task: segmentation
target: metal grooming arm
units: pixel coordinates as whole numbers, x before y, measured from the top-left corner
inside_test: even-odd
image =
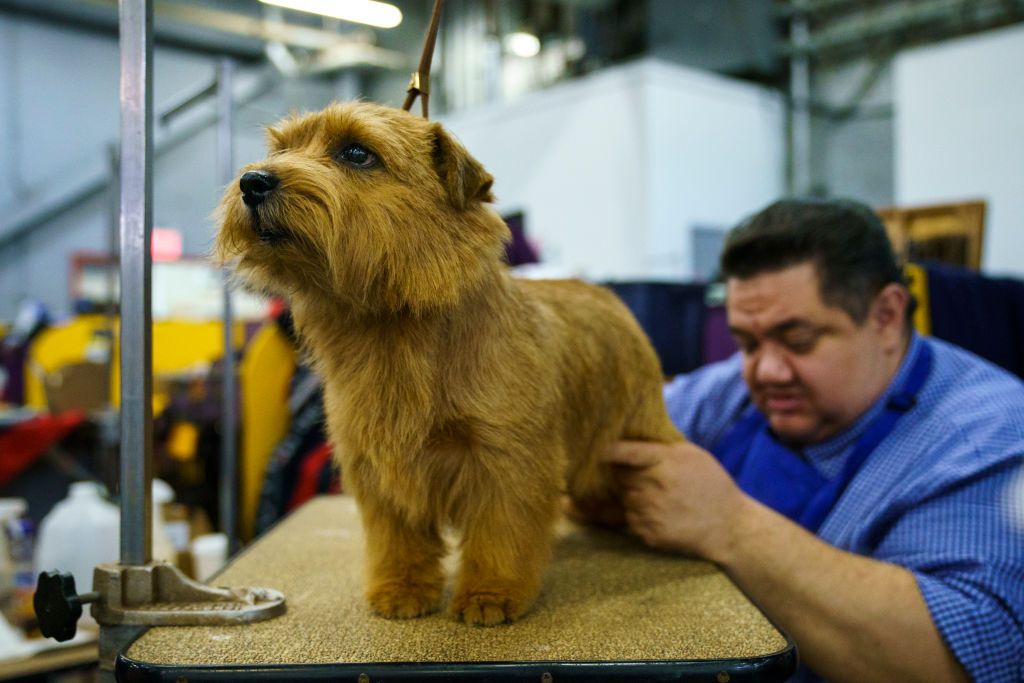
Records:
[[[59,572],[41,573],[34,603],[43,634],[63,641],[72,638],[84,604],[92,603],[92,615],[100,625],[100,661],[103,680],[113,681],[113,664],[118,654],[148,626],[251,623],[284,613],[284,595],[267,588],[213,588],[189,579],[168,563],[151,561],[152,372],[151,263],[152,194],[152,0],[120,0],[121,83],[120,230],[121,311],[120,352],[121,420],[120,494],[121,498],[120,564],[102,564],[94,570],[94,592],[77,595],[73,577]],[[220,146],[221,175],[230,174],[230,134],[223,134],[231,116],[222,104]],[[218,80],[219,102],[230,101],[230,67],[221,67]],[[232,354],[230,310],[228,306],[225,337],[225,356]],[[234,448],[228,448],[224,474],[234,477]],[[226,519],[229,540],[234,541],[233,508]],[[226,423],[233,426],[233,393]],[[233,496],[227,497],[225,506],[232,504]]]

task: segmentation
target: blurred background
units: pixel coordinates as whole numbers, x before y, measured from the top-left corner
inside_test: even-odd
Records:
[[[495,175],[499,211],[521,212],[547,266],[597,278],[663,277],[689,279],[709,276],[720,231],[781,193],[852,196],[882,208],[978,199],[988,201],[981,268],[1001,272],[1022,272],[1024,196],[1020,193],[1024,96],[1021,77],[1024,4],[1018,0],[790,0],[448,0],[434,65],[433,116],[443,119]],[[78,252],[106,250],[110,223],[110,150],[118,135],[117,5],[111,0],[0,0],[0,319],[11,320],[22,298],[36,298],[60,315],[72,308],[82,283],[68,259]],[[398,106],[419,56],[432,2],[394,1],[401,20],[394,28],[375,27],[250,0],[159,0],[155,5],[155,111],[166,114],[208,84],[221,57],[235,59],[238,112],[234,136],[237,166],[262,156],[262,126],[290,112],[359,97]],[[211,242],[210,213],[219,195],[212,99],[207,97],[156,126],[155,226],[174,230],[184,256],[203,255]]]
[[[919,298],[918,330],[955,341],[1019,374],[1024,368],[1024,0],[447,0],[433,65],[431,116],[444,122],[495,177],[496,208],[514,231],[508,259],[525,276],[574,276],[611,285],[633,309],[656,345],[667,376],[731,354],[715,275],[725,230],[779,196],[852,197],[875,207],[885,221]],[[118,9],[114,0],[0,0],[0,493],[5,530],[0,569],[5,620],[23,634],[33,630],[26,579],[41,561],[47,517],[67,503],[106,517],[117,494],[117,150],[119,135]],[[335,0],[329,16],[300,8],[300,0],[155,0],[153,314],[155,443],[162,555],[200,577],[199,554],[226,554],[218,508],[224,346],[222,273],[206,261],[214,230],[211,214],[223,190],[216,95],[219,69],[230,69],[235,114],[229,130],[235,168],[263,157],[263,127],[290,113],[359,98],[399,107],[420,56],[432,0]],[[285,306],[236,291],[232,357],[238,360],[238,526],[227,534],[244,544],[311,495],[342,490],[324,443],[318,385],[298,355]]]

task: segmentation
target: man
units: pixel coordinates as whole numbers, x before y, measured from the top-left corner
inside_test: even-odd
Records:
[[[623,442],[609,456],[623,484],[626,521],[649,545],[714,560],[767,615],[796,641],[803,664],[797,680],[864,681],[1024,681],[1024,530],[1011,505],[1013,483],[1024,470],[1024,383],[978,358],[939,340],[918,338],[909,325],[911,302],[881,223],[867,207],[848,202],[778,201],[730,232],[722,258],[729,326],[741,349],[736,357],[678,378],[666,387],[666,402],[675,423],[692,441],[681,445]]]

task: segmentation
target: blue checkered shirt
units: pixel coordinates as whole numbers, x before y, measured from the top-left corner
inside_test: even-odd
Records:
[[[890,388],[855,424],[825,442],[806,448],[802,453],[826,478],[838,475],[856,440],[883,408],[892,387],[901,385],[923,343],[934,349],[934,364],[914,409],[898,421],[893,431],[871,454],[817,532],[819,537],[839,548],[902,566],[913,572],[934,621],[947,644],[973,678],[987,683],[1024,681],[1024,385],[1016,377],[951,344],[915,336]],[[695,443],[712,452],[751,401],[741,375],[741,357],[737,356],[676,378],[665,387],[665,398],[672,420]],[[809,673],[801,670],[793,680],[803,680]]]

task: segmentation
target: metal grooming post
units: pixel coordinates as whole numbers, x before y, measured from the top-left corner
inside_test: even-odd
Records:
[[[121,456],[120,491],[122,511],[121,522],[120,557],[122,565],[143,565],[151,560],[152,365],[151,312],[152,147],[152,0],[120,0],[121,49],[121,153],[120,176],[121,317],[120,338],[121,370]]]
[[[221,527],[228,540],[229,555],[233,555],[238,546],[237,519],[237,422],[236,367],[233,342],[234,318],[229,273],[224,271],[223,310],[224,340],[222,426],[220,481],[220,517]],[[234,179],[234,153],[233,146],[234,112],[233,88],[234,66],[232,60],[224,59],[218,63],[216,85],[218,120],[217,133],[218,155],[218,175],[223,186],[229,183]]]
[[[119,224],[121,256],[121,329],[120,333],[121,415],[120,494],[121,500],[120,563],[99,565],[93,572],[93,591],[78,595],[73,576],[56,570],[41,572],[33,602],[43,635],[63,641],[74,637],[84,604],[92,603],[91,613],[101,627],[99,645],[101,681],[113,681],[117,657],[149,625],[247,624],[284,613],[286,600],[280,592],[266,588],[212,588],[188,578],[170,563],[151,561],[151,485],[152,413],[151,314],[152,136],[152,0],[120,0],[121,50],[121,135]]]
[[[809,19],[805,13],[799,11],[790,19],[790,37],[794,50],[790,60],[790,142],[789,146],[790,168],[790,192],[799,196],[809,195],[813,185],[812,176],[812,122],[810,106],[811,91],[810,58],[806,50],[809,39]]]
[[[120,0],[119,5],[120,31],[120,83],[121,139],[119,171],[120,291],[120,503],[120,565],[145,565],[151,561],[152,540],[151,465],[152,434],[151,245],[152,209],[152,0]],[[113,657],[143,630],[139,625],[102,625],[99,646],[102,680],[113,681]]]

